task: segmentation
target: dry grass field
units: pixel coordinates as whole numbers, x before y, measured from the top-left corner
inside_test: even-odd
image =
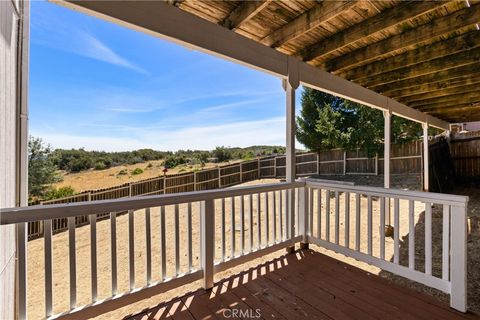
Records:
[[[28,313],[35,318],[41,318],[44,314],[43,238],[29,242],[28,247],[29,260],[28,271],[29,290],[28,301]],[[59,312],[69,308],[68,234],[64,232],[54,236],[53,244],[54,276],[54,311]],[[90,230],[89,225],[76,229],[77,279],[77,294],[78,305],[90,303]],[[107,298],[111,292],[110,263],[110,220],[97,222],[98,277],[98,299]],[[127,291],[129,285],[128,254],[128,215],[119,215],[117,219],[117,244],[118,286],[119,292]],[[145,240],[145,217],[144,210],[137,210],[135,214],[135,253],[136,287],[146,285]],[[199,282],[153,297],[103,315],[100,319],[118,319],[199,287]],[[159,280],[161,260],[160,254],[159,209],[154,207],[151,211],[152,235],[152,268],[153,280]],[[167,275],[173,276],[175,263],[174,242],[174,207],[166,207]],[[182,273],[188,270],[187,248],[186,205],[180,205],[180,264]],[[199,227],[199,204],[193,204],[192,217],[193,227],[193,268],[199,267]],[[361,239],[360,247],[362,252],[367,252],[367,198],[361,197]],[[379,256],[379,201],[374,199],[373,207],[373,234],[373,255]],[[408,232],[408,205],[401,200],[400,207],[400,237],[404,240]],[[321,251],[363,268],[375,274],[381,273],[379,269],[319,248],[314,248]],[[228,256],[231,247],[230,238],[232,222],[229,214],[230,200],[226,199],[226,251]],[[216,204],[216,260],[220,260],[220,203]],[[332,198],[330,211],[331,241],[334,239],[335,222]],[[415,223],[421,222],[424,206],[418,203],[415,208]],[[386,238],[386,255],[388,259],[393,256],[393,239]],[[217,275],[217,279],[239,272],[247,266],[240,266],[231,270]],[[254,248],[257,244],[256,233],[257,228],[256,219],[258,213],[254,207],[253,214],[254,236],[253,240]],[[344,244],[344,218],[343,213],[340,217],[340,243]],[[354,247],[354,215],[351,215],[350,246]],[[249,250],[248,212],[246,215],[246,224],[245,237],[247,245],[245,249]],[[235,227],[237,255],[239,252],[240,231]],[[274,254],[249,263],[250,267],[261,261],[266,261],[276,255]],[[266,183],[279,181],[272,179],[249,182],[248,184]],[[344,194],[340,194],[340,213],[345,202]],[[235,226],[239,224],[240,214],[237,207]],[[322,198],[322,211],[325,212],[325,192]],[[270,231],[273,238],[273,219],[270,219]],[[324,214],[322,234],[325,235],[325,216]],[[315,215],[313,233],[317,234]],[[421,257],[417,262],[418,268],[422,267]],[[439,263],[434,260],[434,272],[439,272],[435,266]],[[264,231],[262,231],[264,244],[266,240]],[[422,239],[419,233],[416,239]],[[277,224],[278,237],[280,228]],[[355,201],[352,194],[351,201]]]
[[[117,166],[102,170],[95,170],[91,169],[77,173],[70,173],[62,172],[63,181],[56,183],[55,187],[61,187],[70,186],[78,193],[87,190],[92,190],[112,187],[126,183],[138,181],[163,175],[163,160],[154,160],[149,162]],[[228,164],[229,163],[206,163],[203,168],[199,165],[184,165],[169,169],[167,174],[172,174],[217,167],[218,166]],[[137,168],[144,170],[142,174],[133,175],[130,173]],[[127,174],[119,174],[121,170],[126,170]],[[235,163],[241,161],[240,159],[235,161],[231,161],[230,163]]]

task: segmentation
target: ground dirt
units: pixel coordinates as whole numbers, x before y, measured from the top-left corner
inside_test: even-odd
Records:
[[[78,193],[88,190],[93,190],[113,187],[121,185],[125,183],[133,182],[156,177],[163,175],[163,160],[154,160],[149,162],[117,166],[102,170],[96,170],[92,169],[76,173],[61,172],[62,180],[54,185],[56,188],[70,186]],[[181,165],[177,167],[169,169],[167,174],[173,174],[182,173],[211,168],[241,161],[241,160],[221,163],[206,163],[203,167],[199,165]],[[144,173],[132,175],[132,171],[137,168],[142,169]],[[118,174],[124,169],[127,174]]]
[[[479,283],[479,274],[473,269],[480,263],[478,254],[480,247],[479,224],[480,198],[474,189],[459,189],[457,193],[470,195],[468,252],[469,256],[469,308],[473,311],[478,311],[480,306]],[[34,319],[44,317],[44,279],[43,238],[28,242],[28,284],[28,313]],[[53,245],[53,275],[54,313],[67,310],[69,306],[68,233],[64,232],[54,236]],[[77,305],[90,304],[91,277],[90,272],[90,226],[78,227],[76,232],[77,282]],[[98,299],[106,298],[111,295],[110,226],[109,219],[97,222],[98,282]],[[127,291],[129,287],[128,248],[128,213],[117,216],[117,240],[118,292]],[[170,291],[129,305],[98,317],[98,319],[119,319],[196,289],[202,284],[198,281]],[[136,288],[146,285],[146,263],[145,210],[139,210],[134,212],[135,248],[135,270]],[[409,286],[445,300],[446,296],[436,291],[401,278],[366,264],[311,244],[311,248],[371,272],[393,280],[397,283]],[[152,281],[158,281],[161,275],[160,236],[160,209],[151,208],[152,239]],[[233,229],[235,234],[235,255],[240,254],[240,211],[236,198],[235,222],[231,222],[230,199],[225,200],[226,213],[225,218],[225,245],[226,259],[231,255],[232,244],[230,238]],[[173,276],[175,272],[175,256],[174,207],[168,206],[166,212],[167,276]],[[423,260],[424,204],[415,203],[414,211],[416,248],[416,270],[423,270]],[[408,265],[408,202],[400,201],[399,219],[400,249],[400,265]],[[433,275],[441,275],[441,212],[439,208],[433,208]],[[188,272],[187,239],[187,205],[179,205],[180,249],[180,272]],[[314,210],[312,229],[312,234],[326,239],[326,202],[327,194],[324,190],[321,195],[321,226],[318,230],[318,194],[314,190],[313,195]],[[199,268],[199,203],[193,203],[192,208],[192,268]],[[377,227],[372,228],[372,255],[379,256],[380,252],[379,243],[380,236],[379,227],[380,200],[372,198],[372,225]],[[245,251],[250,250],[250,231],[254,234],[252,241],[254,248],[258,247],[256,194],[253,198],[254,203],[252,217],[253,230],[250,230],[250,215],[245,214]],[[367,226],[368,198],[361,196],[360,237],[360,252],[368,252]],[[283,250],[215,275],[217,280],[232,275],[283,254]],[[392,176],[392,187],[415,190],[420,190],[420,180],[418,176]],[[331,179],[351,181],[361,185],[383,186],[382,176],[338,176]],[[215,261],[221,261],[221,202],[217,200],[215,219],[216,240],[215,245]],[[339,243],[345,246],[345,193],[339,194],[340,215],[338,225],[339,231]],[[335,241],[334,194],[330,192],[330,241]],[[355,228],[355,214],[350,214],[349,247],[356,248]],[[260,195],[262,217],[261,222],[262,234],[261,243],[265,245],[266,237],[264,206],[264,195]],[[385,249],[385,259],[393,261],[393,238],[386,238]],[[244,185],[279,182],[275,179],[264,179],[247,183]],[[280,239],[284,227],[276,224],[276,238]],[[274,228],[271,217],[269,224],[270,239],[272,242]],[[354,212],[355,196],[350,194],[351,212]],[[273,211],[273,198],[271,194],[269,200],[270,216]],[[277,211],[280,196],[277,192]]]

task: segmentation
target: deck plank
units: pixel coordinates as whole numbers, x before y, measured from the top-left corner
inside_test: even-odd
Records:
[[[260,319],[408,319],[441,319],[480,319],[477,315],[464,314],[454,310],[432,297],[398,285],[384,278],[374,275],[330,257],[311,250],[303,250],[290,255],[286,255],[217,282],[212,290],[198,290],[125,318],[131,320],[162,319],[223,319],[232,318],[231,311],[241,312],[234,318],[241,319],[257,318],[255,310],[260,309]],[[224,312],[231,316],[226,317]]]

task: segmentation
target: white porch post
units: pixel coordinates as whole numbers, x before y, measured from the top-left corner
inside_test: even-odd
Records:
[[[423,161],[423,165],[424,169],[423,171],[424,175],[423,180],[424,182],[423,187],[424,191],[429,191],[429,156],[428,135],[428,126],[429,126],[428,122],[424,122],[426,123],[422,123],[423,133],[423,151],[424,149],[423,156],[424,154]]]
[[[391,135],[391,118],[392,114],[390,110],[383,112],[384,116],[384,188],[390,188],[390,157]],[[385,214],[385,221],[387,226],[391,226],[390,215],[390,199],[386,199],[385,203],[386,207]]]
[[[296,59],[289,57],[287,61],[288,63],[288,77],[282,83],[286,92],[286,181],[291,182],[295,181],[296,175],[295,132],[296,134],[295,109],[295,90],[299,87],[298,72],[298,63]],[[295,190],[288,190],[288,235],[292,240],[295,235]],[[294,243],[292,243],[292,247],[287,248],[287,252],[292,252],[294,247]]]

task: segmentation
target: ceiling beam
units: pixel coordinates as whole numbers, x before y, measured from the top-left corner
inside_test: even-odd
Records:
[[[423,46],[413,50],[388,58],[381,60],[356,68],[342,72],[336,74],[350,80],[357,80],[388,72],[394,70],[398,69],[445,56],[445,53],[452,54],[475,48],[480,47],[480,38],[478,30],[475,30],[468,33],[457,36],[444,41],[439,41],[433,44],[427,46]]]
[[[437,18],[426,24],[422,25],[386,39],[358,49],[354,51],[328,61],[324,64],[327,71],[340,71],[344,69],[350,69],[370,62],[381,57],[395,52],[402,49],[412,48],[413,46],[421,44],[457,30],[468,27],[480,22],[480,4],[471,5],[473,6],[462,9],[443,17]]]
[[[468,85],[451,88],[440,90],[435,91],[427,93],[414,95],[408,97],[397,99],[399,101],[406,104],[419,101],[423,101],[434,98],[438,98],[458,94],[462,94],[471,92],[476,91],[480,91],[480,79],[477,78],[478,83]]]
[[[464,94],[452,95],[445,97],[431,99],[410,104],[413,107],[421,111],[432,109],[432,108],[445,106],[451,104],[466,104],[475,103],[480,101],[480,90],[475,92],[466,93]]]
[[[325,39],[320,40],[319,42],[308,47],[302,50],[303,61],[311,61],[329,54],[345,47],[365,38],[376,34],[386,29],[394,27],[409,20],[432,11],[447,3],[442,1],[436,2],[427,1],[423,2],[412,1],[407,3],[401,4],[394,7],[352,26]]]
[[[419,122],[428,122],[433,126],[444,129],[448,128],[448,123],[440,119],[429,116],[421,112],[352,82],[324,71],[255,41],[230,31],[225,28],[177,8],[161,1],[62,1],[54,0],[54,2],[79,11],[179,44],[192,49],[197,50],[265,72],[290,81],[295,81],[307,86],[345,98],[364,105],[383,110],[387,110],[399,116]]]
[[[365,87],[372,87],[393,82],[401,79],[403,80],[412,78],[427,74],[436,73],[440,72],[440,71],[471,64],[476,62],[480,62],[480,47],[477,48],[456,53],[416,64],[406,67],[375,75],[370,77],[355,81]],[[476,35],[480,38],[480,34]]]
[[[239,27],[244,23],[251,19],[266,7],[269,5],[272,0],[266,0],[264,1],[244,1],[231,12],[220,24],[225,27],[231,30],[235,30]]]
[[[294,40],[309,31],[319,26],[323,23],[337,16],[347,10],[353,7],[357,2],[350,0],[348,1],[323,1],[299,16],[263,38],[260,42],[268,46],[275,48],[279,47],[290,41]]]
[[[407,88],[402,89],[389,92],[388,96],[397,100],[398,100],[404,97],[407,98],[414,96],[420,96],[424,94],[439,92],[449,89],[454,89],[459,87],[468,86],[474,84],[480,85],[480,74],[470,74],[462,77],[449,80],[439,81],[432,83],[424,84]]]
[[[456,112],[476,111],[480,112],[480,104],[470,103],[466,104],[455,104],[442,107],[432,108],[424,112],[432,113],[436,113],[453,114]]]
[[[394,91],[399,89],[412,87],[425,84],[433,83],[464,77],[468,75],[480,73],[480,63],[474,63],[472,64],[441,71],[437,73],[432,74],[428,74],[413,78],[409,79],[401,80],[394,82],[378,86],[370,87],[374,91],[389,95],[389,91]]]

